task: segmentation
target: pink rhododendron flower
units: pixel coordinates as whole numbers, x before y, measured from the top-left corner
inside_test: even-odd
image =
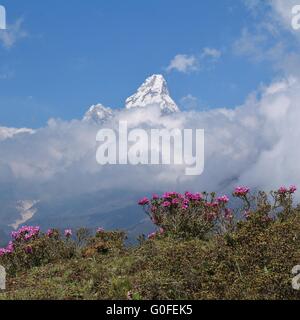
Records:
[[[229,202],[229,198],[225,195],[221,197],[216,198],[218,199],[216,200],[220,203],[224,203],[225,204]]]
[[[287,193],[288,191],[289,190],[285,187],[284,186],[280,187],[280,189],[278,191],[279,194],[283,195]]]
[[[11,233],[11,235],[14,240],[18,240],[23,239],[26,241],[27,241],[38,235],[40,231],[40,227],[36,226],[37,227],[29,226],[23,226],[17,231]]]
[[[53,236],[54,232],[54,230],[52,229],[48,229],[46,235],[50,238]]]
[[[213,208],[217,208],[219,205],[219,203],[217,202],[213,202],[209,203],[209,202],[205,204],[207,207]]]
[[[154,239],[156,236],[156,232],[154,232],[150,234],[148,236],[149,241],[151,239]]]
[[[171,205],[171,202],[167,201],[166,201],[162,203],[162,206],[167,208],[168,207],[172,206]]]
[[[161,235],[165,233],[163,232],[165,232],[163,228],[161,228],[156,232],[154,232],[148,235],[148,239],[150,240],[153,239],[159,234]]]
[[[139,205],[144,206],[148,204],[150,203],[148,202],[150,202],[148,198],[144,197],[146,198],[141,199],[138,203]]]
[[[291,186],[289,190],[289,192],[293,194],[294,193],[297,191],[297,187],[295,186]]]
[[[162,198],[166,200],[170,200],[171,198],[178,197],[179,194],[176,192],[167,192],[163,194]]]
[[[180,202],[181,201],[177,198],[173,199],[172,200],[172,204],[174,205],[178,205]]]
[[[235,187],[234,194],[236,196],[244,196],[248,194],[250,190],[248,187],[245,187],[241,186],[236,188]]]
[[[196,193],[194,194],[190,192],[185,192],[185,197],[189,200],[199,201],[203,199],[203,195],[200,193]]]
[[[4,248],[0,248],[0,257],[10,253],[8,250]]]
[[[15,248],[13,243],[11,240],[6,248],[0,248],[0,256],[2,256],[13,253]]]
[[[97,234],[101,234],[105,232],[104,228],[98,227],[100,228],[97,228],[96,232]]]
[[[64,232],[65,237],[69,238],[70,237],[72,236],[72,230],[70,229],[66,229]]]

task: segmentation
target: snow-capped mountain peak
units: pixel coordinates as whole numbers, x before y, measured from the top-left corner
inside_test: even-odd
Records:
[[[126,108],[130,109],[138,107],[145,107],[153,105],[158,105],[164,113],[169,113],[178,112],[179,108],[170,96],[167,85],[166,81],[162,75],[153,75],[146,80],[137,91],[137,92],[126,100]]]
[[[134,108],[144,108],[152,106],[159,106],[163,114],[168,114],[180,111],[178,107],[171,97],[168,90],[167,83],[163,76],[155,74],[145,80],[145,81],[137,91],[137,92],[126,100],[126,104],[125,106],[127,110]],[[105,107],[101,104],[98,104],[91,106],[84,116],[83,121],[97,123],[102,124],[106,121],[114,116],[115,111],[110,108]]]
[[[91,106],[84,116],[83,121],[87,121],[88,122],[92,121],[97,123],[101,123],[104,122],[113,116],[113,110],[110,108],[105,107],[101,104],[97,104],[92,106]]]

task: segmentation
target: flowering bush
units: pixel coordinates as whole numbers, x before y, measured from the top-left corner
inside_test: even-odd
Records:
[[[283,219],[293,211],[293,196],[297,189],[295,185],[288,188],[283,186],[276,191],[270,193],[260,192],[251,194],[250,188],[244,186],[240,186],[235,188],[232,194],[233,197],[242,200],[242,205],[241,209],[231,209],[227,207],[230,201],[228,195],[218,196],[214,193],[195,193],[187,192],[183,194],[175,192],[168,192],[160,196],[156,194],[149,198],[143,198],[138,203],[145,211],[152,221],[157,227],[158,231],[151,233],[147,239],[154,239],[163,235],[170,235],[178,237],[196,237],[204,239],[214,232],[222,233],[231,231],[237,226],[234,222],[234,217],[237,220],[244,216],[247,219],[257,219],[262,226],[271,221],[276,217]]]
[[[159,236],[166,234],[178,237],[198,237],[204,239],[211,232],[216,229],[227,229],[232,224],[233,214],[231,210],[226,207],[230,199],[225,195],[217,198],[214,193],[209,194],[205,193],[195,193],[187,192],[183,194],[175,192],[167,192],[161,196],[157,195],[153,195],[151,199],[145,198],[141,199],[138,203],[142,206],[154,224],[158,227],[159,231],[153,233],[148,236],[149,239],[153,239]]]
[[[6,248],[0,248],[0,263],[6,266],[9,273],[14,273],[20,270],[29,268],[72,256],[75,254],[75,246],[71,243],[67,243],[60,238],[59,230],[50,229],[44,234],[40,232],[40,227],[36,226],[23,226],[18,230],[11,233],[11,240]]]

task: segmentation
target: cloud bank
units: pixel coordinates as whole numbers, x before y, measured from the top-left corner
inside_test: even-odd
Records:
[[[174,128],[205,129],[205,170],[201,176],[189,177],[185,175],[185,168],[181,166],[99,166],[96,161],[96,133],[100,129],[98,125],[75,120],[70,122],[58,120],[50,120],[47,126],[38,130],[33,134],[21,134],[0,141],[0,188],[6,195],[17,200],[34,199],[49,201],[59,198],[69,199],[93,192],[108,193],[113,197],[116,190],[123,190],[137,196],[165,190],[190,190],[228,192],[236,185],[245,184],[253,188],[272,189],[284,184],[300,184],[300,173],[299,169],[300,152],[297,146],[300,138],[299,120],[300,82],[296,77],[275,82],[249,97],[245,104],[234,109],[218,109],[207,111],[191,111],[161,117],[158,107],[120,111],[114,119],[102,126],[116,129],[120,120],[127,120],[130,128]]]

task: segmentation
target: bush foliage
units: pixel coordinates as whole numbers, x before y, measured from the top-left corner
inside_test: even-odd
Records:
[[[296,191],[296,187],[282,188],[269,194],[262,192],[251,194],[249,188],[239,187],[234,190],[233,196],[241,201],[239,208],[234,210],[229,208],[229,198],[225,196],[218,197],[214,194],[187,193],[181,194],[173,192],[142,199],[139,203],[144,209],[156,227],[156,231],[147,237],[141,236],[139,246],[129,247],[124,245],[125,236],[123,232],[108,232],[99,228],[94,236],[84,229],[79,230],[73,235],[71,230],[66,230],[62,236],[58,230],[50,230],[43,234],[38,227],[24,227],[12,234],[12,240],[6,248],[0,249],[0,264],[6,267],[8,273],[7,290],[0,293],[0,299],[199,299],[300,299],[300,292],[293,289],[291,272],[294,266],[300,264],[300,206],[293,206],[293,195]]]

